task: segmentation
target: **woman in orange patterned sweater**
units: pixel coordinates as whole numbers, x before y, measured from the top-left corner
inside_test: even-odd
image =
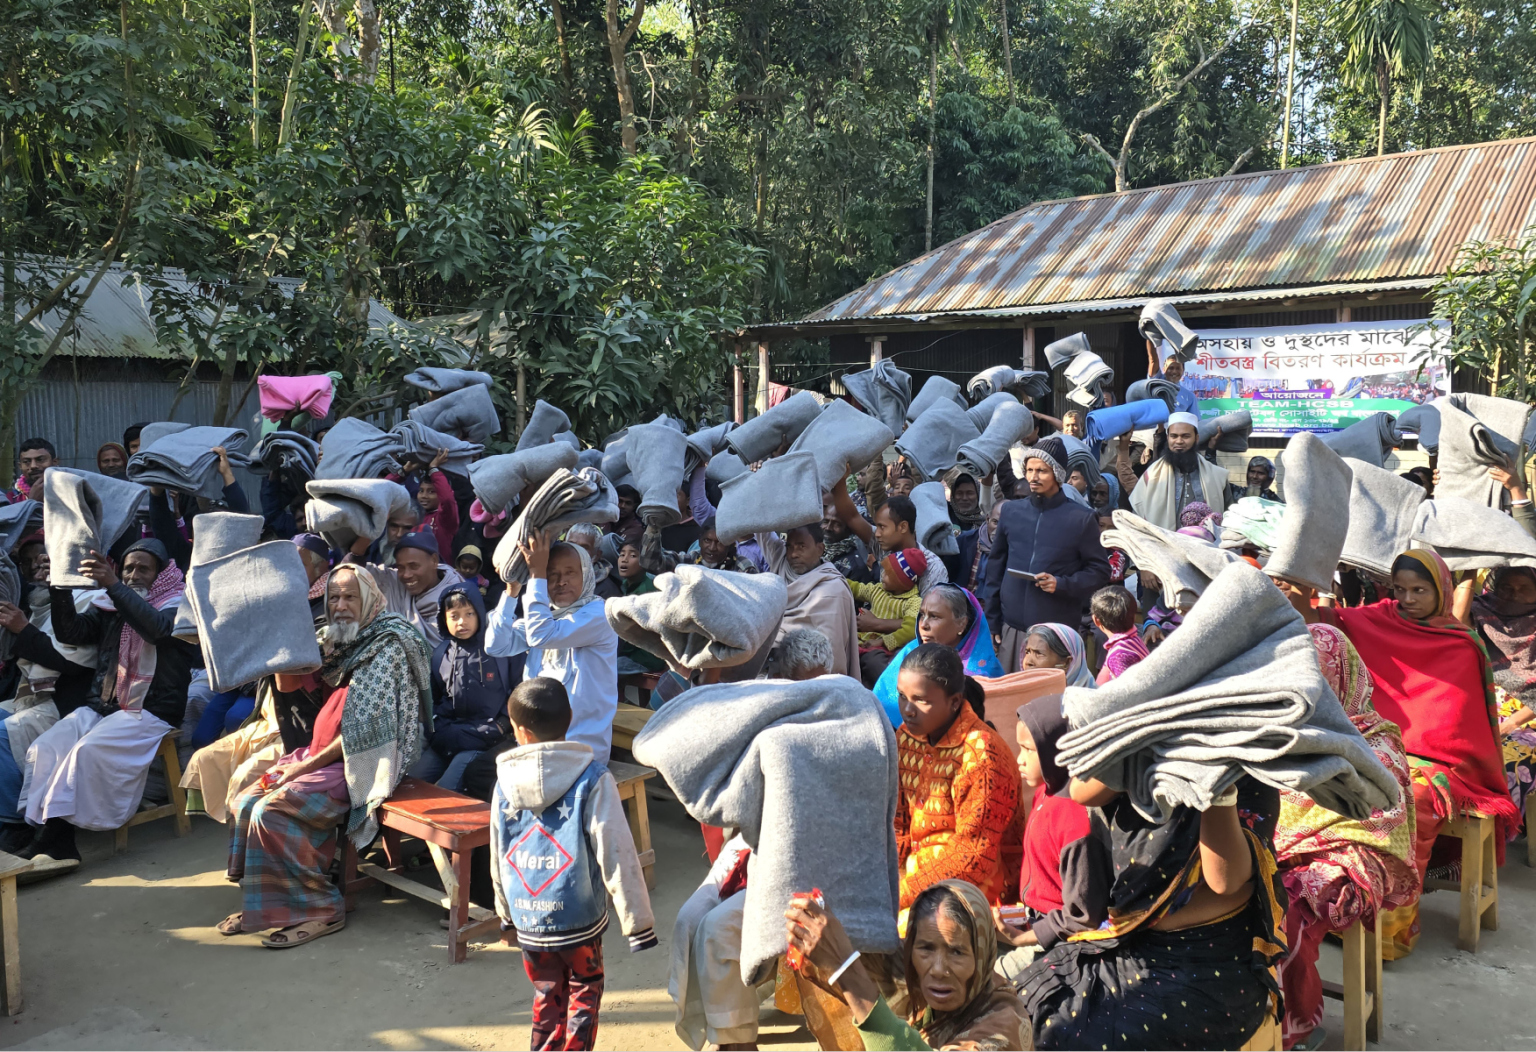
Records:
[[[894,823],[900,864],[900,906],[903,911],[929,886],[946,879],[965,880],[977,886],[994,905],[1008,900],[1010,876],[1016,881],[1017,866],[1010,872],[1004,859],[1005,847],[1022,841],[1018,810],[1020,778],[1013,756],[998,733],[984,721],[966,701],[964,665],[955,650],[936,644],[924,644],[907,655],[898,674],[899,704],[904,723],[897,730],[901,786]]]

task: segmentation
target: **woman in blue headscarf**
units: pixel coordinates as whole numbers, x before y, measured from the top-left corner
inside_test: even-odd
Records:
[[[899,710],[897,680],[901,665],[907,654],[923,643],[935,643],[953,648],[960,655],[967,676],[1001,677],[1004,671],[995,653],[988,624],[980,604],[972,593],[956,585],[947,583],[934,586],[923,598],[917,625],[917,637],[895,654],[874,686],[874,690],[893,726],[899,726],[903,721]]]

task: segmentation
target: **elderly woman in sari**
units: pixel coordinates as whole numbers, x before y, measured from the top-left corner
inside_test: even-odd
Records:
[[[1081,636],[1067,625],[1047,622],[1033,625],[1027,634],[1021,653],[1021,668],[1060,668],[1065,672],[1067,685],[1091,688],[1096,686],[1096,680],[1087,663],[1085,646]]]
[[[1536,708],[1536,569],[1528,567],[1507,567],[1494,572],[1491,591],[1472,600],[1467,623],[1475,628],[1489,655],[1498,699],[1499,726],[1507,781],[1512,799],[1522,812],[1536,775],[1536,727],[1531,726]]]
[[[995,652],[986,618],[978,601],[972,593],[954,584],[935,585],[922,600],[915,638],[895,654],[875,684],[873,690],[894,726],[901,726],[902,718],[899,702],[898,678],[902,662],[908,654],[921,644],[934,643],[954,649],[961,657],[966,675],[996,678],[1004,674]]]
[[[913,904],[890,994],[898,1005],[904,1002],[906,1019],[900,1018],[856,953],[836,916],[807,896],[792,899],[786,914],[788,945],[806,959],[811,971],[844,999],[865,1049],[873,1051],[938,1049],[1017,1050],[1030,1048],[1029,1027],[1021,999],[994,969],[998,943],[990,906],[982,891],[966,881],[950,879],[929,886]]]
[[[278,929],[262,941],[264,946],[282,950],[340,931],[345,921],[344,898],[327,876],[338,833],[344,833],[360,849],[371,843],[378,830],[377,811],[421,753],[424,730],[430,726],[431,700],[428,647],[405,619],[388,611],[385,596],[368,569],[345,564],[332,572],[327,591],[328,624],[320,633],[324,662],[317,676],[330,693],[315,721],[311,743],[280,758],[266,774],[232,801],[233,817],[228,876],[242,885],[244,907],[217,925],[224,936]]]

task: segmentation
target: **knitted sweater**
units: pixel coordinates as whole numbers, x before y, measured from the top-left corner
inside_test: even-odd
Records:
[[[916,637],[916,624],[920,611],[922,598],[918,586],[898,595],[888,592],[882,584],[867,584],[850,580],[847,583],[857,603],[867,603],[873,615],[881,619],[899,620],[902,624],[895,632],[887,633],[869,632],[859,633],[860,646],[879,646],[893,653]]]

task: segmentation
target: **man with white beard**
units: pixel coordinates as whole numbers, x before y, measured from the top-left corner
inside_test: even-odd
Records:
[[[96,676],[89,702],[60,720],[33,743],[26,756],[32,772],[25,816],[29,824],[43,828],[19,856],[34,859],[35,874],[49,874],[78,868],[80,856],[75,843],[75,829],[112,830],[122,826],[139,806],[149,770],[164,735],[182,724],[192,667],[203,665],[199,647],[172,637],[175,615],[184,591],[184,577],[159,540],[141,539],[124,552],[121,577],[109,559],[94,550],[79,570],[106,592],[81,614],[69,589],[51,589],[52,632],[64,645],[97,647]]]

